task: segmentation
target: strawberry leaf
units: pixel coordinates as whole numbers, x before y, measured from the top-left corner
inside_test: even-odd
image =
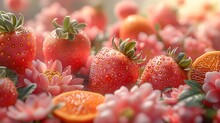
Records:
[[[5,68],[7,67],[1,66],[0,67],[0,77],[3,78],[5,77],[8,78],[13,81],[15,85],[16,85],[18,81],[18,77],[15,71]]]
[[[26,96],[28,96],[36,89],[37,85],[34,83],[32,83],[30,84],[25,87],[21,88],[17,88],[18,94],[19,94],[18,97],[19,99],[24,100],[28,97]]]
[[[185,80],[184,82],[188,85],[193,89],[204,91],[202,89],[202,85],[197,82],[193,80]]]
[[[205,95],[202,89],[202,85],[195,81],[191,80],[185,80],[185,83],[191,87],[190,89],[183,91],[183,93],[179,96],[178,100],[180,101],[184,101],[186,104],[186,106],[202,106],[202,101],[204,100],[205,96]]]
[[[66,32],[70,27],[70,16],[66,16],[64,19],[63,24],[63,28]]]
[[[63,23],[64,24],[60,25],[55,21],[57,21],[56,17],[52,22],[53,26],[55,27],[56,33],[58,38],[67,39],[71,41],[73,41],[75,37],[75,35],[79,33],[81,29],[82,30],[85,26],[86,28],[86,24],[82,23],[78,23],[78,21],[76,20],[70,20],[70,16],[66,16],[63,21]]]

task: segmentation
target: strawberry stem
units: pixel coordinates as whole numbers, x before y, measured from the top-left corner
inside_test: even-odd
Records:
[[[172,57],[176,62],[179,66],[185,70],[189,70],[190,67],[192,63],[192,61],[191,57],[188,57],[187,59],[186,53],[182,52],[180,52],[177,56],[176,54],[177,48],[175,48],[172,50],[171,50],[170,46],[167,50],[168,56]]]
[[[112,40],[112,45],[114,49],[119,51],[125,55],[129,57],[129,58],[137,63],[141,63],[145,61],[146,58],[142,58],[142,52],[138,53],[140,54],[134,54],[136,53],[135,50],[136,52],[135,48],[136,42],[134,41],[129,41],[129,38],[123,41],[124,40],[120,39],[119,44],[119,46],[116,45],[114,41],[114,37]]]
[[[70,16],[66,16],[63,21],[63,25],[59,25],[56,21],[57,21],[57,18],[55,18],[52,22],[53,26],[55,27],[55,31],[58,38],[68,39],[68,40],[72,41],[75,37],[75,35],[79,33],[79,31],[83,29],[83,28],[87,25],[83,23],[78,23],[78,21],[76,20],[72,20],[71,22],[70,17]]]
[[[17,19],[17,17],[12,13],[8,12],[0,11],[0,33],[8,33],[18,30],[23,26],[24,22],[24,17],[21,13],[19,19]]]

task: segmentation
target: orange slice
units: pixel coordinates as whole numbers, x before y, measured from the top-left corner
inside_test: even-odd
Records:
[[[55,116],[56,116],[62,120],[66,123],[87,123],[91,122],[92,123],[94,118],[96,117],[97,112],[96,107],[100,104],[104,102],[104,96],[100,94],[92,92],[79,90],[74,91],[66,92],[65,92],[53,98],[53,104],[57,104],[62,102],[66,104],[62,107],[54,111]]]
[[[192,65],[191,68],[188,73],[188,78],[192,80],[194,80],[200,83],[204,83],[205,74],[208,72],[217,71],[219,71],[220,69],[220,51],[212,51],[208,52],[202,55],[195,60]]]

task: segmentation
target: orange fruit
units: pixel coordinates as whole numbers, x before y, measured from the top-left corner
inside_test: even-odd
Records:
[[[155,32],[153,27],[150,21],[146,18],[140,15],[136,14],[132,15],[130,15],[123,20],[119,28],[119,34],[121,39],[123,39],[123,40],[128,38],[133,39],[137,39],[139,33],[142,32],[149,34],[151,34]]]
[[[220,69],[220,51],[212,51],[205,53],[196,59],[193,63],[190,70],[189,70],[188,74],[188,78],[192,80],[194,80],[200,83],[204,83],[205,74],[208,72],[217,71],[219,71]]]
[[[104,102],[104,96],[100,94],[92,92],[80,90],[76,90],[76,91],[65,92],[53,98],[53,104],[56,104],[64,102],[65,104],[63,107],[59,108],[54,111],[55,116],[56,116],[66,123],[92,123],[94,118],[96,117],[97,112],[96,107],[100,104]]]

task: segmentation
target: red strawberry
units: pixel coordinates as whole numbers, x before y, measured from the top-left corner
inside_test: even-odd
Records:
[[[66,16],[63,22],[63,26],[57,24],[55,20],[54,19],[53,23],[56,28],[55,30],[50,33],[50,35],[46,36],[46,37],[43,44],[43,51],[45,58],[46,61],[59,59],[65,67],[66,66],[71,65],[72,71],[74,73],[76,72],[85,64],[90,53],[91,45],[90,41],[86,35],[81,32],[79,32],[81,29],[85,27],[85,24],[79,23],[75,20],[71,21],[69,16]]]
[[[187,77],[185,70],[184,72],[184,69],[187,70],[192,61],[191,58],[186,59],[186,57],[185,53],[179,53],[179,54],[175,59],[175,53],[176,49],[175,49],[171,51],[169,47],[168,52],[168,56],[164,55],[156,56],[154,58],[150,59],[148,63],[146,65],[140,80],[142,82],[139,84],[142,84],[146,82],[150,82],[152,85],[154,89],[164,90],[164,89],[169,87],[173,87],[177,88],[180,84],[184,84],[184,80],[188,78]]]
[[[17,99],[18,94],[15,86],[13,82],[8,78],[1,78],[0,81],[0,107],[5,107],[15,104],[15,103]]]
[[[139,53],[136,57],[135,52],[135,46],[136,42],[129,42],[120,40],[120,45],[121,46],[117,47],[114,42],[113,43],[113,47],[115,48],[110,48],[104,47],[95,57],[91,65],[89,78],[88,89],[90,91],[98,92],[104,94],[108,93],[112,93],[116,90],[123,86],[130,88],[136,83],[139,76],[139,68],[136,62],[142,61],[144,60],[140,60],[140,55]]]
[[[17,76],[14,71],[9,70],[4,67],[0,67],[0,107],[8,107],[6,106],[14,105],[17,99],[18,95],[18,94],[17,90],[15,86],[15,82],[13,81],[16,81],[15,78],[16,80],[15,76]]]
[[[21,15],[19,19],[16,18],[14,14],[1,11],[0,14],[0,61],[0,65],[2,66],[6,66],[7,68],[15,70],[18,74],[23,74],[26,68],[30,67],[32,63],[32,61],[35,57],[36,53],[36,42],[35,38],[32,34],[32,32],[24,27],[23,26],[23,16]]]

